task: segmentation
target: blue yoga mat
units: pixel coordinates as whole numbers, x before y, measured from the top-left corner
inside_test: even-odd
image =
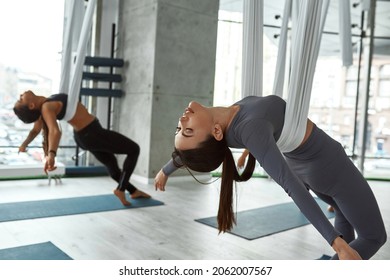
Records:
[[[331,258],[331,256],[324,254],[319,258],[315,260],[330,260]]]
[[[135,208],[163,205],[162,201],[155,200],[151,198],[147,199],[146,198],[132,199],[128,197],[128,201],[131,201],[131,206],[124,206],[114,194],[105,194],[107,195],[102,195],[78,197],[67,198],[46,200],[17,202],[0,204],[0,222],[40,218],[69,215],[118,210],[130,209]]]
[[[50,242],[41,243],[11,248],[1,249],[0,252],[0,260],[73,260],[70,257],[52,243]]]
[[[230,233],[246,239],[251,240],[270,235],[280,232],[306,225],[310,223],[295,204],[292,202],[290,203],[286,203],[238,212],[236,218],[237,223],[230,232]],[[207,217],[209,218],[196,219],[195,221],[217,228],[217,217]],[[332,218],[334,217],[334,213],[327,211],[327,204],[316,198],[317,202],[327,217]]]

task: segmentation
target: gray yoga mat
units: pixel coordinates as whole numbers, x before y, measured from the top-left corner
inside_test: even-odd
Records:
[[[309,222],[296,205],[292,202],[290,203],[285,203],[259,208],[238,212],[236,218],[237,223],[230,232],[230,233],[246,239],[251,240],[270,235],[309,224]],[[217,218],[215,216],[194,220],[196,221],[212,227],[217,228]],[[316,198],[317,202],[327,217],[332,218],[334,217],[334,213],[327,211],[327,204]]]
[[[42,243],[34,244],[17,247],[12,248],[0,249],[0,260],[73,260],[69,256],[57,247],[51,242],[44,242]]]
[[[122,205],[118,198],[113,194],[107,194],[103,195],[89,196],[55,199],[34,201],[28,201],[8,203],[0,203],[0,222],[12,221],[30,219],[51,217],[69,215],[118,210],[130,209],[135,208],[163,205],[163,202],[151,198],[147,199],[146,198],[132,199],[128,198],[132,205],[127,207]]]

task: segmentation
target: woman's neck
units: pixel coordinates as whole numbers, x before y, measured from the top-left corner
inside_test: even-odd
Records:
[[[41,108],[43,104],[46,100],[47,98],[43,96],[37,96],[36,99],[35,103],[37,108],[41,109]]]
[[[224,132],[225,132],[228,127],[239,110],[239,106],[237,105],[232,105],[234,106],[226,107],[213,107],[214,122],[220,124]]]

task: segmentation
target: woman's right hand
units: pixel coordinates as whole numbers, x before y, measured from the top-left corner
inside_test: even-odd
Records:
[[[27,151],[27,147],[23,145],[21,145],[18,150],[18,153],[22,152],[26,152]]]
[[[238,158],[237,163],[237,167],[240,169],[244,167],[245,165],[246,156],[244,155],[242,155]]]
[[[249,154],[249,150],[245,149],[238,159],[237,162],[237,167],[240,169],[244,167],[245,165],[246,159]]]
[[[161,169],[157,174],[154,181],[155,181],[155,188],[156,190],[165,191],[165,186],[168,179],[168,176],[165,175]]]

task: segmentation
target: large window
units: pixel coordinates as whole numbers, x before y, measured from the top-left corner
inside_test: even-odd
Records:
[[[356,150],[354,144],[359,131],[356,109],[358,100],[364,93],[362,86],[364,73],[361,68],[362,64],[359,47],[361,38],[359,28],[354,28],[352,32],[353,54],[353,65],[347,68],[342,66],[338,29],[338,7],[331,1],[321,45],[314,78],[309,116],[315,123],[342,144],[351,158],[355,158]],[[365,156],[364,174],[368,177],[390,178],[390,142],[390,51],[390,33],[388,28],[379,28],[389,26],[382,21],[387,19],[383,11],[390,11],[390,3],[378,0],[377,7],[377,20],[378,30],[374,36],[380,36],[381,40],[374,40],[374,51],[371,70],[368,112],[368,121],[366,133],[367,138]],[[221,8],[219,16],[217,60],[214,104],[219,105],[228,105],[241,98],[242,17],[242,0],[238,1],[221,1]],[[278,44],[278,35],[281,24],[280,17],[283,13],[283,5],[278,6],[271,0],[264,0],[264,55],[263,94],[267,95],[272,93]],[[354,26],[360,24],[361,16],[360,7],[355,5],[352,9],[352,22]]]
[[[18,153],[18,148],[30,131],[32,124],[24,124],[13,114],[13,107],[20,94],[27,90],[32,90],[38,95],[48,96],[58,92],[60,76],[64,12],[64,1],[38,0],[32,1],[26,0],[0,1],[0,35],[2,39],[0,57],[0,152],[0,165],[6,165],[39,163],[43,158],[42,141],[41,134],[31,143],[27,153]],[[75,145],[71,134],[64,133],[60,143],[63,148],[57,157],[61,162],[75,164],[71,159],[75,152]]]

